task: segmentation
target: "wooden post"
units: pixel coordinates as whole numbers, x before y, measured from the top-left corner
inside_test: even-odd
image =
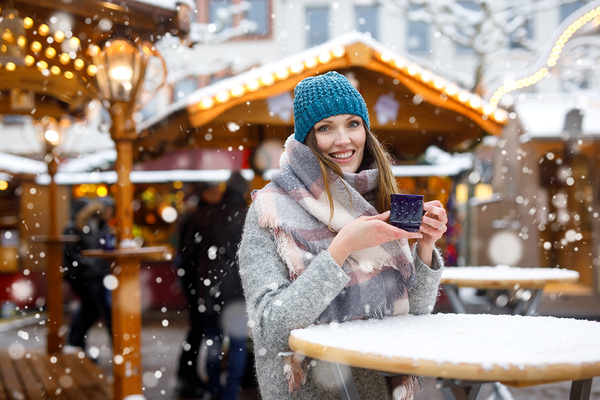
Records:
[[[113,274],[118,277],[119,285],[112,293],[113,364],[114,377],[113,400],[121,400],[129,395],[142,394],[141,343],[141,296],[139,278],[139,266],[140,260],[136,258],[117,258],[113,264]],[[132,167],[132,148],[135,137],[135,127],[131,107],[127,104],[118,102],[113,104],[110,110],[113,122],[112,137],[116,144],[117,158],[115,166],[117,171],[116,215],[118,245],[120,246],[123,240],[132,240],[133,211],[132,213],[133,189],[130,179],[130,174]]]
[[[62,277],[61,268],[63,257],[62,245],[60,241],[60,229],[58,223],[57,196],[58,192],[55,177],[58,167],[58,162],[54,156],[48,164],[48,172],[51,179],[49,189],[49,207],[50,211],[49,222],[49,239],[47,242],[47,247],[48,257],[46,274],[47,278],[47,301],[48,319],[47,352],[50,354],[60,352],[63,345],[63,339],[60,335],[59,331],[63,324],[63,293],[62,286],[63,282]]]

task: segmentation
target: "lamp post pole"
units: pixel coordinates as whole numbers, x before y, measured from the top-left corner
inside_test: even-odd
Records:
[[[121,399],[129,395],[142,394],[141,336],[141,291],[139,279],[139,271],[140,259],[135,257],[118,257],[112,270],[119,282],[118,287],[112,291],[113,352],[114,356],[114,399]],[[116,209],[117,235],[119,244],[125,243],[132,239],[133,211],[132,212],[133,190],[130,178],[130,173],[132,169],[132,146],[136,135],[131,104],[122,102],[113,102],[110,108],[113,125],[111,135],[116,145],[117,157],[115,166],[117,171]]]
[[[49,239],[47,243],[48,256],[47,273],[47,302],[48,318],[49,324],[47,338],[47,352],[50,354],[60,352],[63,346],[63,339],[60,335],[60,328],[63,324],[63,313],[62,308],[63,302],[62,275],[60,268],[62,261],[62,245],[60,241],[60,229],[58,223],[57,196],[58,192],[55,179],[55,175],[58,169],[58,161],[52,152],[48,152],[52,159],[48,163],[48,172],[50,176],[49,197],[49,208],[50,212],[49,225]]]

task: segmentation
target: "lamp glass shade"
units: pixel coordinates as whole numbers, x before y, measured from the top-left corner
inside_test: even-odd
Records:
[[[140,83],[143,78],[143,72],[145,64],[141,58],[145,56],[139,49],[132,45],[127,40],[117,39],[110,42],[107,42],[103,50],[93,56],[94,62],[98,69],[96,75],[98,86],[100,96],[104,99],[112,102],[116,101],[129,102],[136,98]]]

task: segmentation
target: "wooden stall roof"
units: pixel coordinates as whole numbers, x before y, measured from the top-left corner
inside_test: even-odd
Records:
[[[0,115],[15,114],[31,115],[35,118],[50,116],[57,118],[66,115],[83,116],[86,104],[94,97],[91,83],[94,77],[90,45],[101,45],[110,37],[121,37],[154,42],[167,32],[177,35],[186,35],[189,31],[189,22],[183,12],[139,1],[127,0],[112,1],[84,0],[73,1],[35,0],[19,0],[1,4],[1,10],[7,19],[11,10],[18,13],[17,17],[24,19],[24,39],[14,38],[10,40],[20,40],[26,52],[25,60],[13,62],[9,67],[9,60],[0,60]],[[54,17],[71,23],[68,30],[53,22]]]
[[[335,70],[355,79],[369,109],[371,124],[378,137],[389,144],[393,153],[408,156],[421,153],[430,145],[434,144],[443,149],[457,151],[466,150],[486,134],[498,135],[507,119],[507,112],[485,102],[478,96],[435,74],[404,57],[390,51],[376,41],[360,33],[351,33],[287,58],[251,70],[203,88],[138,126],[140,136],[135,145],[138,159],[148,159],[178,148],[213,147],[254,148],[260,141],[271,138],[283,140],[293,132],[293,118],[291,112],[291,101],[295,85],[306,77]],[[399,104],[397,119],[384,120],[379,118],[378,105],[380,101]]]

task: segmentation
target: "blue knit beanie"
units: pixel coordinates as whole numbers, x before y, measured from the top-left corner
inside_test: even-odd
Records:
[[[294,93],[293,109],[295,125],[295,139],[303,144],[308,133],[318,121],[328,117],[343,114],[353,114],[361,117],[368,127],[370,127],[367,107],[363,98],[346,77],[334,71],[331,71],[325,74],[306,78],[297,84]]]

